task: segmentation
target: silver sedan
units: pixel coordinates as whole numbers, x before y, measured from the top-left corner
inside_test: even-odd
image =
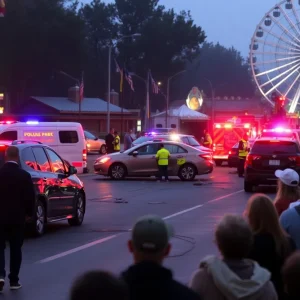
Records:
[[[109,176],[113,179],[119,180],[128,177],[143,177],[158,176],[158,168],[155,156],[160,147],[161,142],[154,142],[151,141],[135,146],[123,152],[109,154],[98,158],[94,164],[94,169],[95,173],[100,175]],[[178,176],[181,180],[190,181],[194,179],[196,175],[201,175],[211,173],[214,167],[214,163],[212,158],[212,154],[202,151],[198,149],[179,142],[165,141],[164,145],[171,155],[169,162],[168,170],[169,176]]]

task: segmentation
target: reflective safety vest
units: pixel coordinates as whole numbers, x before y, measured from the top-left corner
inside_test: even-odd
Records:
[[[156,155],[156,157],[158,161],[158,165],[165,166],[163,165],[168,165],[168,161],[170,156],[170,152],[167,149],[163,148],[159,150],[158,151]]]
[[[240,148],[239,151],[239,158],[243,159],[246,158],[247,154],[248,156],[248,144],[246,140],[242,139],[241,138],[240,143],[242,142],[243,143],[243,147],[242,151]]]
[[[116,151],[120,151],[120,137],[118,136],[116,136],[114,140],[114,150]]]

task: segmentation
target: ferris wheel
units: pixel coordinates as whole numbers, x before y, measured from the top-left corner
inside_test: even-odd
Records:
[[[260,91],[267,100],[273,105],[272,98],[276,95],[285,97],[289,103],[288,113],[293,113],[296,111],[298,102],[300,98],[300,0],[284,0],[277,4],[269,11],[266,14],[258,25],[252,38],[250,48],[250,55],[249,59],[254,79]]]

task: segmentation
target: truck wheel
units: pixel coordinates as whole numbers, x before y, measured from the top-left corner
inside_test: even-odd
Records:
[[[244,191],[250,193],[254,192],[253,191],[253,188],[254,186],[251,182],[245,181],[244,182]]]

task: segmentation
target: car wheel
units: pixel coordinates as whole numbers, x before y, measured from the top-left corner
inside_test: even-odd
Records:
[[[215,160],[216,166],[222,166],[223,161],[221,160]]]
[[[83,194],[81,193],[80,193],[77,198],[76,203],[74,217],[68,220],[69,225],[74,226],[80,226],[83,222],[85,214],[85,198]]]
[[[99,153],[103,155],[105,155],[107,152],[105,144],[104,146],[103,144],[100,148]]]
[[[32,225],[32,231],[34,235],[38,237],[43,235],[45,231],[46,219],[46,212],[44,204],[43,205],[42,201],[38,200],[36,204],[35,214],[34,221]]]
[[[120,180],[125,178],[126,173],[126,169],[124,165],[123,164],[115,163],[117,164],[113,164],[110,168],[110,177],[115,180]]]
[[[249,193],[253,192],[253,188],[254,186],[251,182],[245,181],[244,182],[244,191]]]
[[[182,166],[179,171],[179,178],[184,181],[190,181],[194,180],[194,179],[196,175],[196,170],[194,166],[190,164],[186,164]]]

